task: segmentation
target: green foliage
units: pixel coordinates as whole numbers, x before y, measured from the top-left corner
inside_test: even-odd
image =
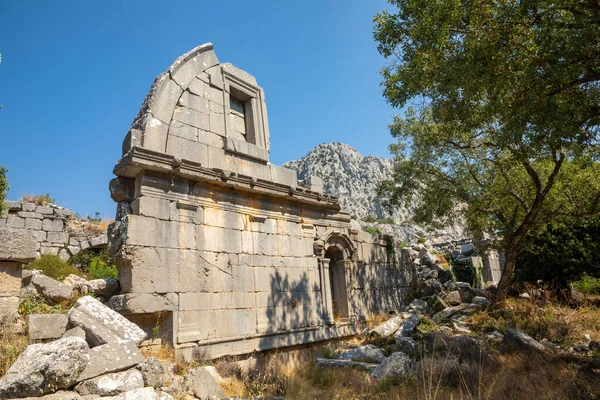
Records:
[[[455,277],[452,271],[450,270],[443,270],[438,273],[438,279],[442,284],[452,280],[455,280]]]
[[[56,280],[61,281],[65,279],[68,275],[73,274],[80,276],[83,276],[83,272],[67,262],[61,260],[58,256],[52,255],[43,255],[42,257],[31,262],[26,268],[29,269],[34,269],[41,270],[47,276]]]
[[[453,263],[453,267],[452,271],[457,281],[470,283],[472,286],[475,282],[476,278],[476,272],[470,260],[460,263],[459,262]]]
[[[51,308],[43,297],[38,295],[31,295],[25,297],[20,300],[19,305],[19,313],[26,316],[30,314],[41,314],[50,313]]]
[[[386,252],[388,260],[388,262],[392,264],[392,265],[396,265],[396,258],[395,245],[394,241],[393,236],[389,235],[384,235],[384,239],[386,243]]]
[[[546,282],[551,282],[557,289],[567,288],[570,281],[576,281],[582,278],[583,274],[598,278],[600,277],[600,217],[581,219],[570,219],[547,225],[543,231],[529,233],[524,241],[523,248],[519,255],[518,262],[518,276],[522,281],[535,282],[540,279]]]
[[[9,187],[8,184],[8,180],[6,176],[7,170],[5,167],[0,167],[0,212],[1,214],[4,209],[4,203],[6,192],[7,192]]]
[[[371,215],[367,215],[362,219],[364,222],[371,223],[375,223],[377,220],[375,216]]]
[[[394,60],[382,72],[385,98],[395,107],[410,106],[403,117],[396,117],[390,128],[398,142],[389,147],[397,163],[393,178],[381,184],[380,193],[389,207],[416,203],[414,221],[429,223],[439,217],[443,222],[462,216],[475,240],[487,233],[494,241],[492,245],[505,251],[508,263],[499,288],[505,290],[511,278],[520,244],[528,231],[539,229],[558,217],[594,215],[600,211],[599,121],[600,77],[597,67],[600,62],[600,14],[591,3],[566,0],[526,2],[426,2],[422,0],[390,0],[395,9],[375,16],[375,37],[381,54]]]
[[[576,290],[583,293],[593,295],[600,295],[600,278],[595,278],[591,277],[584,272],[580,280],[573,282],[573,285]]]
[[[87,271],[87,273],[90,279],[98,279],[111,278],[118,279],[118,272],[116,266],[112,264],[108,264],[100,258],[96,257],[92,259]]]
[[[426,239],[422,237],[420,237],[420,239],[419,237],[417,241],[418,243],[419,244],[424,244],[426,243]]]
[[[382,234],[381,230],[379,228],[375,227],[366,227],[365,226],[364,231],[369,233],[372,234]]]
[[[89,249],[83,250],[71,257],[70,261],[71,263],[84,271],[88,271],[93,260],[96,259],[110,265],[114,263],[114,257],[111,257],[108,253],[108,249]]]

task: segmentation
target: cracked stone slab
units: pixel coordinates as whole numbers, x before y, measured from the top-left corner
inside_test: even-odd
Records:
[[[125,341],[113,342],[92,348],[89,353],[90,357],[89,363],[85,369],[80,375],[77,380],[79,382],[93,378],[104,374],[122,371],[131,368],[144,361],[142,354],[134,342],[127,340]]]
[[[139,345],[146,337],[146,333],[135,324],[131,322],[121,315],[92,297],[84,296],[77,301],[69,313],[69,320],[72,325],[81,327],[86,332],[86,336],[88,341],[92,347],[121,340],[130,340]]]

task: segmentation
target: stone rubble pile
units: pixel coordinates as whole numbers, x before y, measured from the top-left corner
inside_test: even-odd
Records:
[[[322,368],[353,368],[369,372],[376,379],[381,381],[391,377],[399,377],[417,373],[417,362],[423,354],[451,355],[455,357],[469,357],[478,361],[482,354],[490,354],[493,344],[501,353],[522,352],[551,352],[558,347],[545,339],[540,343],[525,333],[515,329],[508,329],[503,334],[497,330],[487,333],[480,339],[473,337],[473,333],[466,321],[473,312],[485,309],[490,305],[490,292],[479,288],[474,288],[468,283],[454,281],[453,276],[450,272],[439,265],[438,257],[423,246],[414,246],[411,250],[412,258],[417,274],[414,294],[415,298],[407,305],[406,311],[398,314],[372,329],[367,329],[360,334],[364,343],[356,348],[349,344],[331,358],[317,358],[316,365]],[[583,342],[563,350],[571,352],[591,352],[600,350],[600,342],[592,341],[588,334]],[[432,320],[435,324],[434,331],[416,329],[422,319]],[[462,259],[468,258],[461,254]]]
[[[32,342],[0,380],[0,399],[35,398],[60,400],[91,399],[95,398],[122,400],[149,399],[164,400],[177,398],[218,399],[225,395],[219,383],[221,378],[213,367],[200,367],[190,370],[185,377],[174,375],[174,364],[164,362],[154,357],[144,359],[139,347],[148,335],[135,324],[93,297],[85,296],[79,298],[67,314],[43,314],[29,315],[29,331]],[[54,287],[69,286],[49,278],[40,280],[41,273],[32,273],[31,285],[41,281],[38,286],[43,287],[42,293],[57,300]]]
[[[94,229],[89,229],[91,222],[77,218],[71,210],[52,204],[37,205],[29,202],[5,201],[5,210],[0,217],[0,227],[6,227],[25,231],[29,233],[35,238],[37,257],[44,255],[58,255],[61,259],[66,260],[83,250],[90,248],[103,248],[107,246],[108,237],[105,229],[98,225],[94,225]]]

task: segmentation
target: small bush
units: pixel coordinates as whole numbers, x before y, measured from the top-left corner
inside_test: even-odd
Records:
[[[375,216],[371,215],[367,215],[361,220],[368,223],[373,223],[377,221],[377,218]]]
[[[50,197],[50,196],[51,195],[48,193],[40,195],[29,194],[23,195],[20,201],[23,202],[35,203],[37,205],[51,204],[55,204],[56,200],[55,198]]]
[[[111,278],[118,279],[118,272],[116,266],[111,264],[108,264],[102,260],[97,258],[93,258],[87,272],[90,279],[98,279]]]
[[[476,276],[475,268],[473,267],[472,263],[469,259],[468,261],[461,263],[453,263],[453,267],[452,271],[458,282],[466,282],[472,284],[474,283]]]
[[[364,231],[369,233],[372,234],[380,234],[382,233],[380,229],[376,227],[367,227],[363,229],[365,230]]]
[[[26,267],[28,269],[34,269],[41,270],[47,276],[56,280],[61,281],[65,279],[68,275],[73,274],[80,276],[83,276],[83,272],[67,262],[61,260],[58,256],[52,255],[44,255],[40,258],[35,260]]]
[[[579,281],[573,282],[573,285],[576,290],[582,293],[592,295],[600,295],[600,278],[591,277],[585,273],[584,273]]]

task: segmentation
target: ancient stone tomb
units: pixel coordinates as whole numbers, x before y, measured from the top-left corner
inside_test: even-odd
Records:
[[[409,281],[406,255],[379,236],[351,229],[349,214],[341,211],[337,199],[323,193],[322,182],[317,176],[300,186],[295,171],[269,164],[269,131],[264,92],[253,76],[229,64],[220,64],[210,44],[205,44],[178,58],[153,84],[123,144],[123,155],[113,170],[118,178],[110,182],[111,195],[118,204],[116,221],[110,232],[109,245],[117,260],[123,294],[111,299],[111,305],[145,328],[154,339],[170,340],[181,354],[187,357],[200,347],[207,357],[250,352],[313,342],[355,334],[357,321],[377,312],[400,310],[402,293]]]

